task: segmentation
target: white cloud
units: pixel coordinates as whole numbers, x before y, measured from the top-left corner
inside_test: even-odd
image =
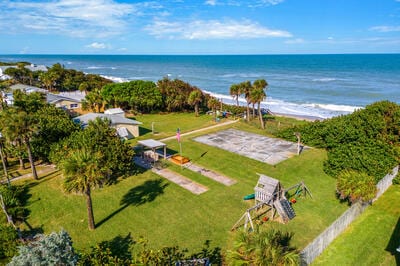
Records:
[[[283,0],[250,0],[244,1],[232,0],[228,0],[222,1],[224,0],[218,0],[218,4],[216,0],[205,0],[205,4],[214,6],[215,5],[221,5],[240,6],[256,7],[271,6],[276,5],[281,3],[285,1]]]
[[[395,32],[400,31],[400,26],[373,26],[375,27],[371,27],[369,30],[373,31],[384,32]]]
[[[298,44],[306,42],[303,40],[305,39],[298,38],[294,39],[287,40],[283,43],[290,44]]]
[[[147,25],[144,29],[150,33],[149,34],[158,38],[199,40],[214,39],[242,39],[247,38],[251,39],[255,38],[278,37],[290,37],[293,35],[287,31],[279,30],[274,30],[261,26],[257,23],[247,20],[236,21],[232,20],[223,21],[213,20],[203,21],[205,20],[197,20],[186,22],[171,22],[156,20],[151,25]]]
[[[102,43],[94,42],[88,45],[86,45],[87,48],[100,49],[104,49],[109,48],[109,45]]]
[[[335,39],[331,36],[330,36],[326,39],[331,40]]]
[[[216,4],[216,0],[208,0],[204,3],[207,5],[215,6]]]
[[[263,0],[259,2],[262,4],[276,5],[281,3],[285,1],[283,0]]]
[[[55,33],[77,37],[90,37],[92,36],[101,37],[119,34],[125,29],[127,16],[139,11],[135,5],[119,3],[112,0],[88,0],[84,1],[76,0],[59,0],[47,2],[29,1],[23,1],[19,0],[14,2],[7,1],[0,4],[0,16],[3,19],[8,19],[13,21],[14,25],[10,24],[14,31],[20,32],[24,30],[34,31],[43,34]]]

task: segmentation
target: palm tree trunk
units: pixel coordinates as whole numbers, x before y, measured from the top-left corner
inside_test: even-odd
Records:
[[[256,118],[255,117],[255,107],[254,109],[255,103],[252,103],[252,119]]]
[[[247,122],[250,122],[250,106],[249,108],[250,102],[247,102],[247,115],[246,119],[247,117]]]
[[[260,104],[260,102],[258,102],[258,113],[260,121],[261,128],[264,129],[265,129],[265,126],[261,111]]]
[[[33,177],[35,180],[38,180],[38,177],[34,163],[32,154],[31,149],[30,143],[28,138],[26,138],[25,141],[27,149],[28,154],[28,158],[30,163],[31,168]]]
[[[239,94],[236,95],[236,101],[238,107],[239,105]]]
[[[199,115],[199,107],[197,103],[195,105],[195,116],[198,117]]]
[[[16,227],[13,220],[11,215],[9,215],[7,211],[7,207],[6,207],[2,196],[0,193],[0,207],[1,207],[3,211],[6,216],[7,220],[8,223],[13,225],[14,228],[16,228]]]
[[[2,162],[2,164],[5,176],[6,177],[8,186],[12,185],[10,184],[10,180],[8,176],[7,166],[6,163],[3,151],[3,146],[4,145],[0,144],[0,154]]]
[[[19,169],[24,170],[25,168],[24,162],[22,156],[20,156],[18,157],[19,161],[19,166],[20,164]]]
[[[88,187],[85,192],[86,200],[87,209],[88,217],[88,224],[89,230],[95,230],[95,226],[93,210],[91,195],[90,187]]]

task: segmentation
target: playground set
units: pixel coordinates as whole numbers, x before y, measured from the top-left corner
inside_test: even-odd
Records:
[[[243,220],[244,228],[246,231],[249,223],[250,225],[249,231],[254,229],[252,213],[256,213],[256,217],[258,211],[263,209],[266,205],[267,209],[263,213],[270,212],[270,219],[275,220],[282,223],[286,223],[297,215],[291,205],[295,200],[290,201],[286,198],[286,194],[295,188],[294,197],[303,195],[305,197],[308,192],[312,199],[312,194],[303,181],[286,189],[285,190],[278,180],[262,174],[258,174],[259,178],[258,182],[254,189],[255,193],[244,197],[245,200],[251,199],[255,199],[255,205],[252,207],[247,209],[238,221],[234,225],[231,230],[233,231],[240,226]],[[276,214],[280,215],[275,219]]]

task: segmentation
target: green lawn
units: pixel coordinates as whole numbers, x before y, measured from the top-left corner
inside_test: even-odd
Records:
[[[208,187],[210,190],[200,195],[196,195],[148,171],[122,180],[118,184],[93,191],[93,201],[95,218],[98,228],[91,233],[87,228],[87,217],[84,198],[78,195],[71,195],[62,193],[62,179],[58,172],[48,176],[35,183],[31,182],[29,207],[31,211],[28,222],[32,228],[41,229],[47,233],[64,228],[70,233],[77,249],[84,249],[98,242],[130,234],[135,238],[143,236],[149,239],[150,246],[157,247],[177,245],[196,251],[200,250],[204,242],[211,240],[211,246],[225,249],[229,247],[231,236],[230,229],[233,225],[253,202],[243,202],[243,196],[253,192],[258,178],[257,173],[262,173],[278,179],[287,187],[304,179],[314,198],[299,199],[294,206],[297,216],[286,225],[268,222],[264,226],[275,226],[295,233],[293,243],[300,249],[320,233],[348,207],[344,204],[339,204],[335,196],[335,180],[325,174],[321,168],[327,152],[316,149],[307,150],[299,156],[285,161],[275,166],[272,166],[228,152],[192,141],[193,135],[182,137],[183,155],[188,156],[192,161],[237,180],[237,184],[227,187],[197,174],[176,166],[170,166],[176,171]],[[187,114],[179,115],[167,115],[164,123],[166,135],[174,135],[178,122],[183,131],[213,123],[208,116],[196,118]],[[262,134],[267,133],[239,121],[234,127]],[[179,147],[175,139],[167,142],[171,151],[177,151]],[[136,118],[146,125],[155,118],[165,116],[143,117]],[[200,159],[200,155],[207,151],[206,155]],[[186,126],[182,121],[188,121]]]
[[[199,116],[200,117],[195,117],[194,113],[170,113],[166,114],[151,114],[139,115],[134,118],[143,123],[140,127],[140,137],[137,138],[138,140],[151,138],[155,139],[159,139],[171,136],[175,135],[178,127],[181,131],[182,133],[209,126],[217,124],[213,119],[213,116],[204,114]],[[222,119],[221,122],[227,121],[227,119]]]
[[[400,254],[394,250],[400,246],[400,206],[399,202],[400,196],[400,186],[397,185],[390,188],[371,206],[362,214],[336,239],[332,243],[315,261],[314,265],[400,265]]]

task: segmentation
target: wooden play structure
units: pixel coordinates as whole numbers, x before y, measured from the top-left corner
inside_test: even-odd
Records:
[[[255,191],[255,205],[247,210],[235,224],[231,230],[234,230],[241,225],[242,220],[246,231],[249,223],[251,230],[254,230],[253,219],[251,215],[252,211],[254,213],[264,207],[268,207],[265,213],[270,211],[270,219],[274,221],[276,213],[279,215],[279,219],[275,219],[280,222],[285,223],[294,218],[296,214],[290,203],[285,196],[291,189],[297,189],[293,195],[299,195],[301,192],[305,197],[307,193],[312,197],[311,193],[306,186],[303,181],[285,190],[278,180],[262,174],[259,174],[259,179],[254,189]]]

